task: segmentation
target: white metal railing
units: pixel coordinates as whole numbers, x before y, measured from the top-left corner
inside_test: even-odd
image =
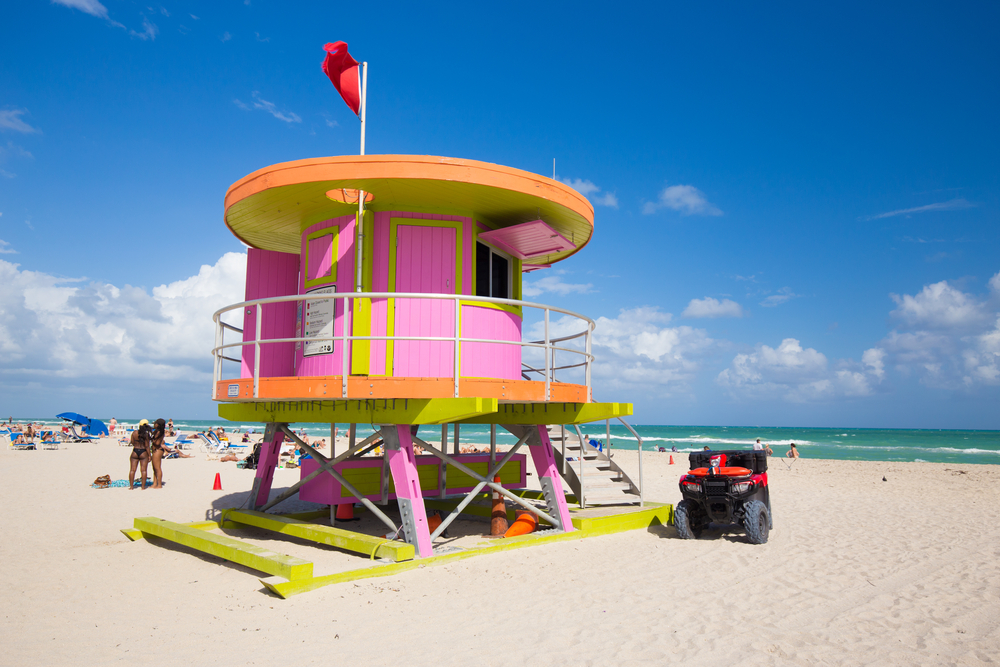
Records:
[[[346,293],[293,295],[252,300],[227,306],[214,313],[215,335],[213,378],[213,399],[218,400],[217,387],[222,378],[222,361],[242,363],[241,359],[226,355],[230,349],[254,346],[253,397],[259,398],[261,346],[282,343],[330,343],[332,355],[337,341],[341,343],[342,396],[347,397],[349,370],[348,343],[355,341],[388,341],[451,342],[454,346],[452,373],[454,397],[459,397],[460,347],[461,343],[476,343],[514,345],[531,350],[540,350],[544,357],[544,368],[535,368],[522,362],[522,377],[532,379],[531,373],[539,374],[545,383],[545,399],[551,400],[551,384],[556,382],[555,371],[583,367],[588,401],[592,400],[591,367],[594,360],[591,337],[596,325],[590,318],[561,308],[518,300],[462,295],[423,293],[347,292]],[[380,336],[351,334],[352,302],[356,299],[433,299],[454,302],[454,330],[452,336]],[[264,308],[269,305],[322,300],[341,300],[342,330],[340,335],[334,335],[332,326],[330,337],[298,337],[261,339]],[[502,305],[543,311],[544,337],[541,341],[503,340],[462,337],[461,332],[461,305]],[[222,321],[223,315],[238,310],[255,309],[255,336],[233,343],[225,343],[226,330],[243,335],[243,329]],[[555,338],[551,336],[550,316],[552,312],[578,319],[585,325],[583,331]],[[556,366],[556,352],[570,353],[583,359],[577,363]],[[565,343],[584,338],[583,349],[567,347]]]

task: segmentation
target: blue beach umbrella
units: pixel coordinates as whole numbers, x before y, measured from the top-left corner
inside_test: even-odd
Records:
[[[82,431],[87,434],[93,436],[105,436],[109,435],[109,431],[106,425],[102,421],[95,419],[91,419],[77,413],[65,412],[57,415],[57,418],[72,422],[80,426]]]

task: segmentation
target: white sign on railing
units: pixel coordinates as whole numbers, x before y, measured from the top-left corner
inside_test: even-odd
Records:
[[[303,356],[308,357],[333,353],[333,337],[336,299],[307,300],[304,305],[303,332],[303,337],[307,339],[304,345]],[[336,294],[336,286],[331,286],[310,291],[309,294]],[[310,339],[327,339],[325,340],[308,340]]]

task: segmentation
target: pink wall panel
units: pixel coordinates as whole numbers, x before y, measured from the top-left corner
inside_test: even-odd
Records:
[[[489,344],[485,343],[461,343],[461,373],[462,377],[497,378],[516,380],[521,379],[521,348],[517,345]],[[517,341],[521,341],[521,318],[505,311],[489,308],[470,306],[463,306],[461,326],[463,338],[473,338]]]
[[[312,225],[302,232],[302,255],[306,255],[307,235],[318,230],[338,226],[337,263],[336,274],[328,284],[336,286],[338,294],[354,291],[354,265],[355,215],[347,215]],[[296,371],[294,375],[300,377],[334,375],[341,374],[343,353],[341,342],[335,342],[333,353],[308,357],[303,356],[301,348],[295,353],[296,363]],[[350,301],[339,301],[336,306],[334,322],[334,334],[339,337],[343,332],[343,310],[345,302],[350,309]],[[298,285],[300,295],[305,293],[305,275]],[[293,330],[296,317],[294,310],[291,316]]]
[[[455,228],[399,225],[397,229],[396,270],[396,292],[454,293],[456,232]],[[397,298],[395,302],[395,319],[394,330],[396,336],[454,336],[454,302],[427,299]],[[443,342],[396,341],[394,345],[393,373],[394,377],[452,377],[454,362],[454,343]]]
[[[390,231],[392,212],[379,212],[374,215],[373,236],[372,281],[372,291],[377,292],[388,291]],[[371,314],[372,320],[371,335],[383,336],[387,334],[388,311],[388,299],[375,299],[372,303]],[[371,344],[370,375],[384,375],[386,371],[386,342],[374,340]]]
[[[297,294],[300,264],[299,255],[250,248],[248,252],[245,300]],[[262,311],[261,340],[295,337],[296,305],[290,304],[265,304]],[[293,342],[261,345],[260,377],[293,377],[294,349]],[[253,346],[244,346],[241,356],[241,378],[253,377],[255,350]],[[243,341],[253,340],[256,332],[256,308],[245,309],[243,321]]]

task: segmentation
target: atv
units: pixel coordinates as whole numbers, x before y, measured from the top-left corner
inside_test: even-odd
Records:
[[[743,525],[748,539],[753,544],[766,544],[772,524],[772,519],[767,476],[767,453],[759,450],[695,451],[689,455],[690,471],[680,478],[680,488],[683,498],[674,511],[674,525],[681,539],[696,539],[710,523],[728,524],[739,523]]]

